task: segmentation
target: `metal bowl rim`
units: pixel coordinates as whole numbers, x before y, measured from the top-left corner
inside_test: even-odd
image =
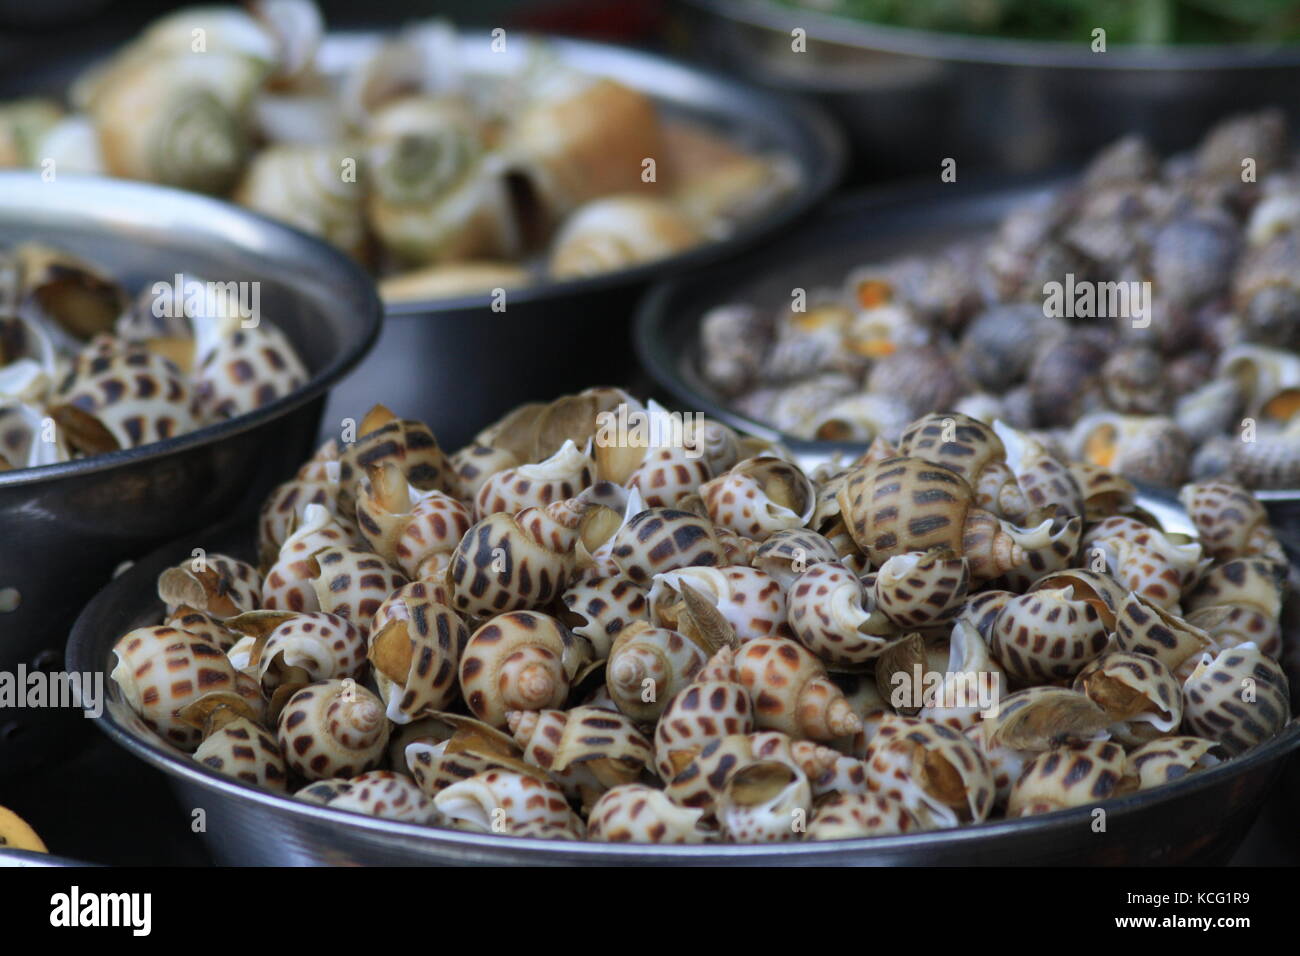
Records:
[[[506,289],[508,301],[526,303],[578,296],[642,282],[670,272],[691,269],[719,260],[764,237],[771,236],[818,205],[838,184],[847,162],[848,150],[846,137],[822,106],[785,93],[761,89],[724,72],[662,54],[551,34],[525,33],[524,38],[563,51],[581,69],[583,51],[599,50],[602,55],[625,60],[633,70],[638,63],[651,63],[658,69],[669,69],[767,106],[790,135],[787,142],[799,137],[814,157],[811,163],[801,162],[782,145],[775,146],[798,164],[801,179],[791,193],[761,216],[741,222],[729,236],[705,242],[677,254],[628,268],[610,271],[589,277],[554,281],[543,279],[535,284]],[[490,308],[493,300],[490,292],[429,299],[414,299],[385,303],[385,313],[390,316],[437,315],[466,310]],[[713,104],[700,104],[700,112],[708,114],[716,124],[717,120],[737,119],[736,115]],[[342,36],[363,37],[371,35],[346,33]]]
[[[169,204],[182,204],[201,217],[195,221],[239,221],[256,226],[259,232],[275,240],[279,249],[289,252],[302,273],[322,269],[341,276],[363,303],[361,322],[344,349],[300,388],[256,410],[161,441],[65,462],[0,472],[0,489],[78,477],[192,450],[260,427],[324,395],[332,385],[360,362],[378,338],[383,317],[382,305],[372,278],[342,252],[323,241],[270,218],[219,199],[138,181],[102,177],[65,175],[59,177],[60,187],[66,182],[81,190],[114,192],[128,199],[135,192],[141,204],[164,198]],[[42,188],[40,174],[22,171],[0,171],[0,190]],[[294,274],[277,274],[276,278],[292,290]]]
[[[182,783],[216,791],[240,804],[242,809],[255,807],[306,816],[311,820],[363,836],[402,837],[413,850],[435,854],[441,849],[496,850],[516,856],[520,862],[543,862],[547,854],[557,852],[599,863],[606,858],[632,855],[652,862],[792,860],[811,861],[843,853],[903,850],[976,843],[981,840],[1021,834],[1022,839],[1091,824],[1093,806],[1081,806],[1030,817],[992,821],[908,835],[769,845],[706,844],[685,846],[534,839],[473,833],[398,822],[310,804],[225,777],[178,752],[139,737],[118,723],[106,706],[94,723],[115,743],[166,774],[173,784]],[[1133,813],[1191,794],[1281,759],[1300,748],[1300,717],[1293,717],[1278,735],[1238,757],[1150,790],[1139,791],[1100,803],[1108,815]],[[108,662],[89,659],[101,607],[112,605],[117,593],[156,571],[151,565],[167,561],[174,552],[189,550],[190,540],[164,545],[104,588],[82,611],[70,632],[65,655],[70,672],[103,673],[108,683]],[[231,524],[191,538],[220,539],[247,529]]]
[[[824,441],[797,437],[744,414],[695,387],[679,370],[680,357],[671,355],[662,334],[669,325],[682,321],[680,314],[691,314],[697,333],[702,313],[682,308],[682,299],[695,299],[695,294],[712,282],[703,275],[670,276],[654,283],[637,304],[633,324],[633,342],[639,362],[655,383],[672,394],[676,401],[738,429],[784,445],[797,454],[829,456],[836,454],[856,457],[866,450],[867,443],[843,441]],[[797,240],[814,242],[818,231],[846,219],[855,218],[866,224],[875,211],[905,209],[909,204],[931,202],[938,197],[940,188],[930,184],[910,184],[903,187],[871,187],[837,197],[819,211],[817,216],[774,241],[778,244]],[[998,199],[1045,188],[1061,181],[1059,172],[1032,178],[993,175],[963,188],[954,202]],[[1252,489],[1261,502],[1300,503],[1300,488],[1292,489]],[[728,266],[737,271],[744,270],[748,257],[742,255]],[[908,251],[905,244],[893,254],[902,256]],[[771,253],[769,248],[754,251],[759,255]]]
[[[997,66],[1095,70],[1099,71],[1136,70],[1154,72],[1198,71],[1207,69],[1244,70],[1297,66],[1300,62],[1300,42],[1284,43],[1238,42],[1221,44],[1117,45],[1103,54],[1094,54],[1084,42],[1033,40],[932,31],[878,24],[803,8],[787,7],[769,0],[685,0],[709,14],[734,23],[788,33],[791,28],[802,27],[816,40],[859,50]],[[805,85],[809,88],[820,88],[824,85],[812,79]]]

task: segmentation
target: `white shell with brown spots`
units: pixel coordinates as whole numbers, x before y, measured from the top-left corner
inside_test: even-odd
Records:
[[[692,567],[658,574],[654,578],[649,597],[652,613],[663,623],[673,623],[673,619],[663,619],[663,613],[680,602],[681,587],[688,586],[712,603],[735,631],[738,639],[743,642],[771,635],[789,635],[785,595],[779,583],[765,572],[750,567],[734,566],[722,568]]]
[[[1179,667],[1213,645],[1205,631],[1130,592],[1121,606],[1116,618],[1115,645],[1118,649],[1149,655],[1156,658],[1177,674]]]
[[[385,603],[385,622],[372,627],[371,645],[383,638],[391,628],[397,627],[410,642],[410,662],[404,674],[387,674],[377,662],[374,667],[374,679],[381,698],[385,700],[387,718],[398,724],[406,724],[429,711],[443,710],[452,704],[459,692],[458,671],[461,658],[469,638],[469,631],[463,620],[448,606],[428,597],[429,588],[416,588],[417,582],[399,591]]]
[[[193,756],[196,761],[211,769],[249,784],[284,793],[287,786],[287,772],[279,746],[272,735],[245,717],[239,717],[219,728],[200,744]]]
[[[172,438],[200,427],[192,411],[190,390],[180,369],[169,360],[141,345],[97,340],[77,356],[52,401],[51,414],[62,426],[61,408],[69,406],[99,421],[122,450]],[[68,440],[75,445],[73,435],[67,435]]]
[[[877,836],[898,835],[922,830],[922,825],[900,800],[877,793],[846,793],[840,792],[818,804],[808,824],[805,839],[815,841],[842,840]]]
[[[617,531],[612,541],[611,556],[623,574],[639,585],[647,586],[656,574],[688,567],[716,567],[725,565],[725,553],[715,535],[710,521],[692,513],[670,509],[650,508],[636,515]]]
[[[348,781],[348,788],[325,803],[331,809],[351,811],[378,818],[418,824],[431,825],[439,822],[439,815],[432,802],[408,776],[390,771],[373,770],[355,776]]]
[[[675,630],[641,624],[624,629],[612,645],[605,671],[605,687],[620,712],[639,722],[652,723],[659,718],[671,698],[691,683],[707,661],[707,650],[702,644]]]
[[[892,637],[893,626],[868,610],[869,594],[857,576],[838,563],[821,563],[809,568],[795,580],[787,595],[788,613],[787,619],[792,632],[802,645],[829,664],[841,667],[857,667],[871,660],[887,647]]]
[[[913,718],[888,715],[881,722],[865,754],[869,790],[900,801],[927,826],[948,827],[963,822],[978,822],[987,818],[994,805],[995,787],[992,773],[980,750],[966,736],[950,728]]]
[[[540,772],[535,776],[504,769],[493,769],[449,786],[438,792],[433,799],[437,809],[458,827],[476,832],[512,835],[524,825],[542,823],[572,829],[580,829],[581,823],[571,810],[562,790]]]
[[[588,648],[551,616],[531,611],[514,611],[494,617],[474,631],[465,647],[460,666],[460,690],[472,714],[493,727],[506,727],[506,713],[513,710],[538,710],[560,707],[567,698],[572,679],[586,660]]]
[[[323,505],[311,504],[304,509],[303,521],[297,529],[284,540],[277,559],[268,571],[262,583],[261,604],[264,609],[301,612],[321,610],[313,581],[317,567],[313,554],[327,547],[349,547],[352,537]]]
[[[475,515],[480,519],[495,513],[515,514],[524,509],[532,507],[542,508],[552,503],[574,498],[595,482],[596,463],[571,440],[566,440],[559,450],[542,462],[519,465],[493,474],[481,486],[475,496]]]
[[[715,841],[718,834],[702,825],[702,812],[675,804],[661,791],[645,785],[632,783],[612,788],[592,807],[589,818],[588,839],[596,842],[666,844],[701,844]]]
[[[1087,743],[1066,745],[1038,754],[1028,762],[1010,790],[1007,813],[1009,817],[1030,816],[1078,806],[1093,806],[1121,793],[1124,786],[1125,752],[1118,743],[1095,741]]]
[[[965,559],[949,551],[940,549],[932,552],[910,552],[892,557],[876,571],[874,595],[880,609],[896,626],[908,630],[926,626],[950,616],[964,603],[970,584],[969,568]]]
[[[967,513],[973,504],[974,492],[961,475],[949,468],[915,457],[896,457],[853,468],[845,479],[838,497],[845,523],[854,540],[867,554],[873,565],[878,567],[895,555],[942,546],[963,555],[963,532]]]
[[[765,572],[778,581],[782,588],[788,590],[799,576],[812,566],[823,563],[837,563],[840,557],[833,544],[822,535],[808,528],[781,530],[771,535],[758,546],[750,561],[736,563],[749,563],[754,567]]]
[[[1024,497],[1025,514],[1015,520],[1035,521],[1058,514],[1083,517],[1085,513],[1084,496],[1068,466],[1049,452],[1042,442],[1030,434],[1012,428],[996,420],[991,427],[1001,440],[1006,454],[1006,461]]]
[[[928,414],[911,423],[903,432],[898,445],[898,455],[918,458],[950,468],[962,476],[975,492],[975,502],[978,506],[1017,523],[1026,517],[1028,506],[1023,492],[1006,460],[1006,450],[1002,440],[992,427],[967,415],[951,412]]]
[[[209,553],[191,559],[161,573],[158,582],[158,596],[166,603],[169,614],[182,604],[204,612],[217,619],[226,619],[260,607],[261,577],[255,568],[244,562],[219,553]]]
[[[241,635],[206,613],[182,605],[163,622],[166,626],[179,629],[216,646],[227,652],[237,643]]]
[[[453,608],[470,617],[486,617],[503,612],[544,607],[554,601],[563,591],[572,561],[571,552],[556,550],[557,541],[540,541],[520,523],[520,518],[533,513],[541,522],[545,513],[530,511],[518,516],[501,513],[491,514],[473,526],[462,538],[453,555],[448,575],[454,587]],[[558,524],[550,522],[556,532],[564,530]]]
[[[1178,544],[1171,540],[1159,529],[1145,525],[1135,519],[1121,515],[1107,518],[1091,527],[1084,536],[1082,546],[1085,556],[1091,558],[1095,548],[1104,556],[1108,569],[1120,583],[1148,601],[1168,610],[1176,609],[1184,591],[1194,584],[1206,566],[1201,545],[1194,543]]]
[[[1220,649],[1251,641],[1271,657],[1280,658],[1283,646],[1280,619],[1285,591],[1286,566],[1262,558],[1233,559],[1212,569],[1199,583],[1185,603],[1188,623],[1204,630]]]
[[[393,419],[357,437],[356,441],[346,446],[339,459],[339,482],[338,507],[341,515],[350,520],[354,515],[361,482],[370,469],[390,462],[397,465],[409,484],[419,490],[438,490],[455,493],[455,479],[448,461],[429,428],[424,423],[402,419]]]
[[[649,622],[650,615],[647,591],[625,576],[619,575],[588,580],[569,587],[561,597],[570,614],[566,619],[574,634],[586,638],[591,644],[597,659],[607,658],[614,642],[622,631],[631,624],[638,621]]]
[[[352,622],[365,632],[369,631],[371,620],[381,604],[391,593],[406,584],[408,579],[376,554],[349,547],[329,546],[316,553],[315,557],[320,573],[312,580],[321,610]]]
[[[350,622],[339,617],[321,612],[309,612],[294,615],[276,626],[261,649],[257,668],[263,691],[268,695],[281,683],[281,667],[292,667],[305,671],[309,682],[340,678],[359,678],[366,666],[365,638],[360,629]]]
[[[260,511],[258,525],[258,555],[263,567],[269,566],[277,560],[284,543],[295,527],[300,528],[306,521],[306,510],[313,503],[332,513],[336,505],[338,486],[337,481],[304,479],[299,477],[281,484],[268,496]]]
[[[382,703],[373,693],[351,680],[328,680],[308,685],[297,692],[287,701],[278,721],[277,740],[290,770],[308,780],[350,778],[376,766],[384,756],[389,730]]]
[[[1034,752],[1016,750],[989,742],[989,725],[987,721],[981,721],[964,730],[964,735],[973,743],[985,760],[993,780],[995,791],[994,807],[1005,811],[1012,786],[1023,770],[1025,763],[1034,756]]]
[[[253,327],[240,327],[225,336],[202,358],[194,376],[195,405],[200,419],[208,423],[230,418],[258,409],[289,394],[307,382],[308,373],[284,333],[270,324],[259,324]]]
[[[754,718],[757,726],[813,740],[827,741],[855,733],[861,728],[861,722],[839,688],[828,679],[825,668],[817,657],[793,640],[777,637],[764,637],[749,642],[736,651],[736,668],[741,682],[751,695],[754,706]]]
[[[1069,470],[1083,498],[1085,520],[1091,523],[1131,510],[1136,497],[1136,489],[1132,482],[1115,472],[1090,463],[1074,461],[1069,463]]]
[[[718,799],[717,815],[724,840],[739,843],[789,842],[800,839],[806,831],[807,823],[813,807],[813,794],[807,778],[801,770],[785,762],[760,760],[746,764],[730,775]]]
[[[1171,672],[1154,657],[1122,651],[1111,651],[1091,662],[1075,678],[1073,687],[1090,698],[1104,711],[1111,722],[1109,728],[1112,737],[1125,745],[1134,746],[1177,731],[1183,716],[1183,702],[1181,688]]]
[[[113,647],[117,663],[110,675],[118,684],[127,703],[149,728],[180,749],[191,753],[201,741],[201,731],[177,717],[178,711],[208,694],[236,694],[260,714],[263,704],[256,681],[236,670],[220,647],[173,627],[153,626],[135,629],[122,636]]]
[[[487,480],[495,474],[519,464],[518,458],[508,450],[482,444],[472,443],[453,454],[450,459],[450,467],[454,475],[456,496],[463,501],[473,501]]]
[[[1270,526],[1265,508],[1250,492],[1238,485],[1224,481],[1207,481],[1184,486],[1178,496],[1196,527],[1198,540],[1205,549],[1205,553],[1217,561],[1226,562],[1238,558],[1259,556],[1286,563],[1286,557]]]
[[[415,503],[394,544],[394,557],[399,568],[411,579],[419,577],[434,555],[451,555],[472,524],[469,509],[452,497],[436,490],[424,494]]]
[[[1126,762],[1126,777],[1141,790],[1151,789],[1220,763],[1218,753],[1221,749],[1214,741],[1192,736],[1167,736],[1147,743],[1129,752]]]
[[[1057,682],[1070,679],[1106,649],[1109,636],[1097,610],[1091,603],[1074,598],[1073,589],[1069,586],[1059,589],[1043,589],[1009,599],[998,615],[990,635],[989,650],[1012,679],[1030,684]]]
[[[678,446],[648,448],[645,457],[625,482],[626,488],[638,490],[646,507],[676,508],[684,498],[699,492],[701,486],[713,477],[707,460],[698,452]]]
[[[596,708],[580,706],[568,710],[516,711],[506,715],[510,731],[523,750],[523,759],[548,772],[570,798],[588,808],[613,786],[635,782],[653,761],[651,744],[627,717]]]
[[[710,741],[733,734],[749,734],[754,728],[753,705],[748,691],[741,683],[729,649],[723,647],[709,662],[696,681],[672,697],[656,725],[654,741],[655,767],[661,779],[670,780],[686,767]]]
[[[1278,663],[1254,645],[1248,643],[1212,654],[1205,654],[1183,686],[1185,698],[1183,732],[1215,741],[1232,757],[1280,733],[1290,719],[1288,679]]]
[[[699,490],[713,522],[743,536],[761,541],[778,531],[803,527],[811,520],[816,504],[816,490],[806,475],[793,463],[774,456],[759,456],[740,461],[728,471],[704,484]],[[788,500],[774,499],[771,492],[779,486]]]

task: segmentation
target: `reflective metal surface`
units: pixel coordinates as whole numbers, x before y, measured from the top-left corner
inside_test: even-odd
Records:
[[[846,130],[855,151],[854,175],[865,180],[897,176],[938,176],[940,158],[955,157],[961,169],[1036,171],[1085,158],[1099,147],[1128,132],[1141,132],[1162,150],[1191,147],[1210,123],[1230,113],[1276,105],[1296,118],[1300,101],[1300,45],[1233,44],[1163,48],[1112,46],[1097,54],[1086,44],[947,34],[883,26],[766,0],[688,0],[688,24],[681,32],[696,55],[775,89],[809,95],[830,109]],[[793,29],[806,31],[806,51],[792,49]]]
[[[789,226],[829,193],[841,176],[844,153],[842,136],[819,108],[655,55],[591,42],[555,39],[546,42],[564,62],[591,73],[607,75],[653,96],[664,116],[694,120],[733,137],[736,142],[789,155],[801,173],[798,186],[767,213],[740,227],[732,236],[653,263],[581,280],[548,283],[506,292],[505,311],[494,311],[489,294],[389,305],[382,340],[367,361],[335,390],[326,409],[326,423],[359,417],[377,401],[404,415],[428,422],[444,446],[453,449],[467,442],[479,429],[517,405],[585,387],[595,382],[621,382],[636,368],[629,333],[631,311],[651,280],[713,263]],[[322,52],[323,68],[335,71],[365,55],[378,38],[371,35],[332,35]],[[512,39],[503,56],[526,57],[527,45]],[[462,34],[467,49],[487,43],[486,33]]]
[[[419,827],[311,805],[245,786],[211,771],[142,732],[109,678],[114,641],[129,629],[158,621],[162,610],[154,591],[155,574],[200,546],[238,555],[249,546],[250,530],[246,523],[195,536],[161,550],[112,583],[83,611],[69,640],[67,656],[72,669],[106,674],[107,706],[96,724],[116,742],[167,775],[183,807],[202,807],[208,816],[206,838],[217,862],[226,864],[421,865],[481,864],[490,865],[853,865],[1088,864],[1225,863],[1247,833],[1287,757],[1300,748],[1300,723],[1293,721],[1280,736],[1240,758],[1166,786],[1105,803],[1105,832],[1096,832],[1092,808],[1084,807],[1042,816],[897,837],[774,846],[650,846],[530,840]],[[1177,509],[1173,504],[1142,501],[1154,507]],[[1300,684],[1292,669],[1293,700]]]
[[[169,281],[181,270],[216,281],[259,281],[262,316],[286,332],[313,375],[306,386],[260,410],[159,443],[57,465],[0,473],[0,589],[13,588],[20,600],[15,610],[0,614],[0,670],[59,669],[68,629],[82,604],[108,582],[119,563],[140,558],[163,542],[236,514],[250,514],[275,484],[291,474],[312,449],[326,390],[359,361],[379,333],[380,307],[370,280],[342,254],[288,228],[214,200],[143,184],[63,176],[46,183],[35,173],[0,173],[0,244],[36,239],[97,261],[134,290],[148,282]],[[33,761],[53,758],[74,717],[56,710],[0,709],[0,773],[15,773]]]

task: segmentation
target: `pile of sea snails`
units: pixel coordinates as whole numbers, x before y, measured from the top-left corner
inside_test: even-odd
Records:
[[[868,442],[877,435],[896,442],[909,421],[933,409],[955,409],[990,424],[995,418],[1032,432],[1058,454],[1108,468],[1134,480],[1174,487],[1189,479],[1225,478],[1253,488],[1300,488],[1300,279],[1300,172],[1281,113],[1266,112],[1231,119],[1212,129],[1194,152],[1163,161],[1138,137],[1124,138],[1101,152],[1076,180],[1011,208],[994,235],[959,242],[936,254],[914,255],[852,269],[838,288],[807,288],[807,300],[719,306],[703,319],[701,371],[711,386],[745,414],[797,437]],[[1140,316],[1132,294],[1127,311],[1117,293],[1145,287],[1103,283],[1149,283],[1149,308]]]
[[[579,72],[570,57],[512,30],[460,34],[443,21],[418,22],[384,38],[326,37],[321,15],[312,0],[251,0],[245,5],[189,7],[165,15],[112,58],[91,68],[70,88],[67,105],[44,98],[0,104],[0,166],[26,166],[150,181],[223,196],[325,239],[387,276],[383,293],[387,299],[431,298],[587,276],[657,259],[723,236],[785,196],[798,179],[792,159],[750,149],[694,122],[663,117],[652,97],[615,79]]]
[[[1161,530],[1122,478],[1096,466],[1063,462],[1028,434],[959,415],[928,415],[908,425],[897,448],[878,438],[858,460],[803,471],[783,450],[701,417],[679,417],[605,386],[517,409],[448,456],[426,426],[376,406],[348,445],[331,441],[265,501],[258,524],[255,563],[203,552],[159,576],[165,621],[121,636],[113,676],[139,725],[215,771],[313,803],[394,820],[512,836],[663,843],[823,840],[914,832],[1087,805],[1157,786],[1239,755],[1281,731],[1291,717],[1279,619],[1287,562],[1254,497],[1223,481],[1188,485],[1181,495],[1200,540]],[[625,433],[607,428],[610,418],[663,425]],[[978,683],[996,689],[986,701],[968,690]]]
[[[0,251],[0,471],[38,466],[150,444],[255,410],[301,387],[310,376],[287,336],[230,297],[194,294],[209,284],[195,277],[168,275],[166,293],[147,282],[135,297],[100,265],[41,243],[25,243]]]

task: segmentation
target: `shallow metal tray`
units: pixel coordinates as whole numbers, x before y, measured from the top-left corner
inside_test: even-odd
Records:
[[[227,527],[165,547],[111,584],[84,610],[69,639],[67,657],[73,671],[104,674],[106,706],[96,725],[129,752],[164,772],[184,807],[202,807],[207,813],[206,838],[217,862],[226,864],[421,865],[927,865],[1086,864],[1125,865],[1226,862],[1244,838],[1289,755],[1300,748],[1300,722],[1293,721],[1282,734],[1244,756],[1165,787],[1106,802],[1107,832],[1094,833],[1091,807],[1083,807],[1042,816],[897,837],[779,845],[649,846],[521,839],[421,827],[310,805],[240,784],[130,729],[133,719],[108,675],[113,665],[112,645],[127,630],[159,621],[162,609],[155,592],[156,573],[188,555],[195,544],[237,555],[248,550],[251,530],[245,525]],[[1157,516],[1177,527],[1186,520],[1171,503],[1143,500]],[[1300,689],[1300,674],[1291,670],[1293,701]]]

